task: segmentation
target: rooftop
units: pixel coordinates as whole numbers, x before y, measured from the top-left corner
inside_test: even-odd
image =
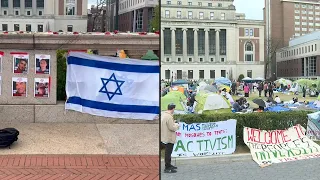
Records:
[[[296,45],[305,43],[311,41],[315,40],[319,40],[320,38],[320,31],[316,31],[299,37],[294,38],[289,41],[289,46],[294,46]]]

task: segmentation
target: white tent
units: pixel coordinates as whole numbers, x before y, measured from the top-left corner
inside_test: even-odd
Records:
[[[208,96],[204,105],[204,110],[203,108],[204,112],[206,110],[212,110],[223,109],[230,108],[230,107],[226,101],[221,95],[215,94],[212,94],[208,95]]]
[[[253,80],[261,81],[264,81],[265,79],[261,77],[258,77]]]

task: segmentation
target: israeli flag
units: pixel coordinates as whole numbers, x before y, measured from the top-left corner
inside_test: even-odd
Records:
[[[158,61],[147,61],[131,59],[122,59],[111,57],[104,57],[78,52],[70,52],[67,59],[66,93],[68,98],[65,107],[67,109],[99,116],[116,118],[135,119],[153,120],[159,113],[159,75],[160,69]]]

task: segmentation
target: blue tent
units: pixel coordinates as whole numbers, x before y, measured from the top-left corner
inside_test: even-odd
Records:
[[[177,85],[188,84],[188,82],[189,81],[185,80],[179,79],[181,80],[178,80],[174,82],[172,82],[172,85]]]
[[[273,112],[280,112],[289,111],[293,111],[291,109],[282,107],[280,106],[271,106],[273,107],[269,107],[265,109],[266,111]]]
[[[220,78],[215,79],[215,82],[217,85],[220,84],[231,86],[232,84],[232,83],[229,79],[224,77],[220,77]]]

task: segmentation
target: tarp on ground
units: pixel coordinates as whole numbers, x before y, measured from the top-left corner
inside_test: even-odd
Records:
[[[229,109],[231,108],[231,104],[229,103],[227,99],[222,96],[218,94],[212,93],[200,93],[196,95],[197,106],[195,107],[196,112],[203,111],[225,109]]]
[[[272,106],[267,108],[266,107],[266,111],[273,112],[279,112],[292,111],[291,109],[282,107],[280,106]]]
[[[164,97],[161,97],[161,111],[163,111],[167,110],[168,104],[173,103],[176,105],[176,110],[184,111],[185,109],[182,104],[181,102],[186,100],[186,96],[182,93],[178,91],[170,91],[172,92],[168,92]]]
[[[220,77],[220,78],[215,79],[215,82],[218,86],[220,84],[230,86],[232,85],[232,83],[229,79],[224,77]]]

